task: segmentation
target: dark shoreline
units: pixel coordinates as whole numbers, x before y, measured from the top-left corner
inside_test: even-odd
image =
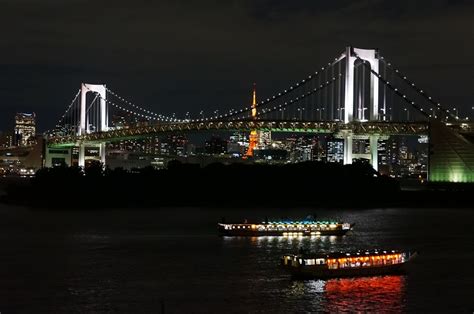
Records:
[[[98,210],[105,209],[126,208],[131,210],[136,209],[148,209],[194,207],[237,209],[253,207],[264,208],[280,208],[284,209],[295,208],[340,209],[401,208],[469,208],[474,209],[472,198],[473,193],[469,191],[443,191],[429,190],[427,191],[402,191],[390,195],[391,200],[382,200],[378,197],[371,200],[347,201],[343,199],[336,200],[332,199],[321,199],[317,201],[309,200],[303,200],[297,201],[290,199],[285,199],[263,202],[256,201],[252,202],[239,201],[229,202],[225,200],[210,200],[206,199],[192,200],[161,201],[145,200],[133,201],[135,200],[128,200],[124,202],[103,202],[97,201],[91,198],[89,202],[71,202],[60,199],[54,202],[49,202],[44,200],[38,201],[34,201],[27,197],[6,195],[0,196],[0,203],[9,205],[29,207],[33,209],[82,210]],[[359,196],[348,194],[346,198],[355,198]],[[20,189],[18,192],[23,195],[24,190]]]
[[[93,167],[83,172],[77,168],[64,168],[42,169],[32,179],[22,178],[0,180],[0,188],[6,190],[6,195],[0,195],[0,202],[15,205],[21,205],[39,209],[70,209],[145,208],[183,207],[240,208],[258,207],[263,208],[292,208],[299,207],[322,208],[383,208],[406,207],[410,208],[445,207],[473,208],[474,184],[439,184],[419,185],[407,190],[400,188],[400,181],[377,174],[371,167],[364,164],[342,165],[311,162],[298,164],[280,165],[230,165],[214,164],[204,168],[191,164],[182,164],[178,162],[165,170],[143,169],[132,172],[128,172],[121,169],[111,170]]]

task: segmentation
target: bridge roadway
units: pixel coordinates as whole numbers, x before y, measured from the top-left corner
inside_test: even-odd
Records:
[[[90,133],[78,136],[56,136],[48,138],[48,147],[68,147],[80,144],[89,144],[118,141],[122,140],[142,138],[165,133],[180,132],[193,132],[213,130],[228,131],[242,131],[259,130],[277,132],[300,133],[327,134],[333,134],[336,136],[343,136],[346,134],[352,134],[355,136],[363,136],[378,135],[382,136],[397,135],[428,135],[429,127],[429,122],[383,122],[379,121],[371,122],[351,122],[347,124],[340,122],[308,121],[261,120],[216,121],[192,122],[174,122],[151,124],[145,123],[131,127],[118,128],[103,132],[98,132]],[[472,124],[463,124],[462,129],[460,124],[452,126],[462,131],[471,132],[474,128]]]
[[[300,121],[257,120],[223,121],[218,121],[186,122],[180,122],[149,124],[144,124],[133,126],[114,129],[104,132],[97,132],[85,134],[78,136],[74,135],[66,136],[53,136],[48,138],[48,147],[67,147],[82,144],[120,141],[121,140],[142,138],[159,134],[177,132],[195,132],[212,130],[229,131],[241,131],[250,132],[250,130],[260,130],[264,131],[298,133],[329,134],[337,134],[351,133],[355,135],[370,135],[374,134],[383,135],[424,135],[428,134],[428,122],[397,123],[393,122],[353,122],[346,124],[342,122]]]

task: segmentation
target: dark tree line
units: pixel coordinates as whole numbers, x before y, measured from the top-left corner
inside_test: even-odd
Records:
[[[92,165],[84,170],[74,167],[45,168],[38,171],[28,187],[10,189],[9,199],[20,199],[26,193],[31,204],[42,207],[70,208],[125,207],[194,206],[236,207],[269,206],[337,206],[352,207],[378,205],[390,199],[396,199],[400,189],[397,181],[385,176],[380,176],[370,165],[358,163],[347,165],[331,163],[308,162],[282,165],[252,164],[236,164],[226,165],[219,163],[212,164],[202,168],[198,165],[173,161],[168,164],[168,168],[159,170],[150,167],[129,171],[119,168],[111,170],[100,165]]]

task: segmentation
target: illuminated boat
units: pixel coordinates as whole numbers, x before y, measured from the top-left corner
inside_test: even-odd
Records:
[[[218,223],[218,230],[220,235],[227,236],[296,236],[314,236],[337,235],[345,235],[355,224],[327,221],[301,220],[299,221],[267,221],[259,223],[250,223],[246,221],[243,223]]]
[[[282,266],[296,278],[320,278],[318,279],[345,277],[369,276],[402,273],[406,263],[415,257],[416,253],[405,252],[393,250],[373,250],[371,251],[341,252],[322,254],[295,254],[284,255],[281,259]]]

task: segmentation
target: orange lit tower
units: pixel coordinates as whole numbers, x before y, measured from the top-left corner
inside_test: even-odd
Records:
[[[249,146],[247,151],[246,156],[249,157],[253,156],[253,152],[258,142],[258,134],[257,130],[251,130],[249,138]],[[257,118],[257,111],[256,90],[256,85],[254,82],[253,88],[252,107],[251,111],[252,119],[256,120]]]

